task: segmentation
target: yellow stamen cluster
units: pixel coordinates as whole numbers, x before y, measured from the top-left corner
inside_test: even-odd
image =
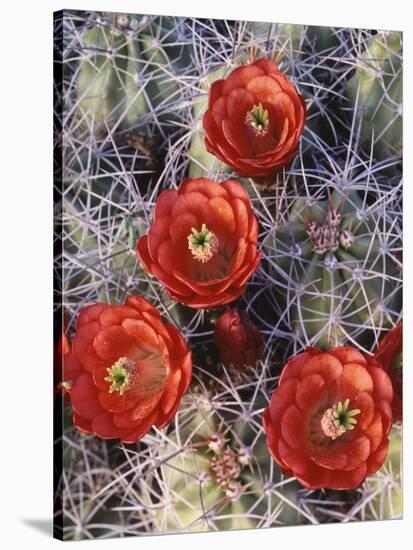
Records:
[[[252,109],[247,113],[246,118],[246,122],[250,124],[257,132],[257,133],[262,135],[267,133],[269,124],[269,117],[268,110],[264,109],[263,105],[260,102],[258,105],[254,105]]]
[[[321,419],[321,427],[324,434],[334,440],[341,436],[348,430],[353,430],[358,421],[354,417],[362,412],[358,409],[349,410],[350,399],[346,399],[343,404],[341,401],[337,404],[325,411]]]
[[[108,376],[104,378],[104,380],[112,383],[109,389],[109,393],[118,392],[122,396],[129,387],[131,382],[134,371],[134,362],[126,357],[120,357],[111,367],[107,368]]]
[[[203,263],[208,262],[218,250],[218,240],[214,233],[207,228],[205,224],[202,224],[201,230],[199,231],[192,227],[191,234],[187,237],[188,241],[188,247],[195,259]]]

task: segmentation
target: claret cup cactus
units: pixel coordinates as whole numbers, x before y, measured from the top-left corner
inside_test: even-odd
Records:
[[[137,295],[154,305],[162,322],[142,314],[154,327],[157,349],[162,347],[163,326],[174,325],[192,353],[192,378],[186,391],[175,395],[180,369],[164,395],[180,405],[166,424],[148,416],[148,431],[135,432],[136,409],[116,413],[110,405],[104,419],[122,422],[121,433],[106,434],[94,420],[100,410],[89,384],[69,384],[80,376],[55,377],[64,390],[66,403],[74,386],[74,400],[57,413],[56,449],[62,453],[64,472],[57,476],[55,514],[62,539],[71,540],[152,534],[397,518],[402,514],[400,451],[402,424],[394,415],[387,461],[355,489],[310,489],[283,471],[268,450],[262,419],[277,387],[280,401],[290,392],[300,407],[294,380],[279,382],[283,366],[310,346],[327,349],[344,345],[365,356],[380,354],[383,368],[400,373],[398,354],[387,365],[389,337],[402,320],[401,94],[402,80],[401,33],[346,28],[65,10],[56,17],[56,60],[63,70],[56,113],[63,126],[56,137],[65,163],[55,186],[63,201],[62,216],[57,215],[55,274],[61,289],[61,305],[65,312],[64,336],[74,349],[99,328],[100,351],[105,352],[106,325],[124,325],[119,312],[127,314],[126,327],[138,326],[135,312],[124,306],[128,296]],[[244,176],[206,149],[204,121],[211,90],[218,90],[234,71],[262,59],[275,63],[305,101],[307,116],[291,160],[265,180]],[[352,432],[350,425],[360,426],[369,403],[354,404],[348,390],[316,418],[317,429],[340,446]],[[95,397],[108,401],[126,401],[134,387],[132,357],[126,343],[115,357],[107,357]],[[279,98],[258,95],[269,75],[255,83],[253,101],[238,118],[240,127],[268,140]],[[83,328],[77,326],[78,315],[92,304],[105,305],[108,313]],[[97,428],[82,434],[73,422],[73,405],[84,415],[83,429],[95,422]],[[296,439],[296,415],[290,411],[282,425]],[[68,355],[63,349],[58,371],[71,372]],[[331,357],[322,376],[341,368]],[[305,368],[314,370],[312,388],[319,382],[318,362]],[[343,456],[325,456],[343,471]],[[155,342],[148,331],[137,347]],[[137,246],[142,248],[147,270],[135,253]],[[223,98],[214,108],[236,106]],[[246,71],[243,96],[253,75]],[[290,462],[299,475],[300,456]],[[289,108],[288,128],[296,126]],[[305,403],[318,392],[304,393]],[[172,345],[165,339],[165,358]],[[278,437],[279,423],[271,431]]]

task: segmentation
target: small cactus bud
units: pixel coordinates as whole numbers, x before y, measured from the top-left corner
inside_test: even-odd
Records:
[[[218,486],[224,486],[237,479],[241,472],[241,467],[237,460],[237,455],[231,448],[227,447],[224,452],[211,458],[210,462],[212,473],[213,471]]]
[[[308,224],[307,225],[306,232],[310,239],[312,241],[316,240],[319,237],[321,229],[317,221],[310,220]]]
[[[124,27],[128,25],[129,21],[128,15],[124,14],[119,14],[116,18],[116,24],[120,26]]]
[[[393,390],[392,410],[394,420],[398,421],[402,420],[403,384],[403,377],[402,373],[403,369],[403,329],[401,323],[383,336],[378,345],[375,351],[375,358],[392,380]]]
[[[354,241],[354,236],[352,232],[348,230],[343,230],[340,234],[340,243],[343,248],[346,249],[353,245]]]
[[[257,361],[261,356],[263,345],[263,339],[261,334],[254,324],[250,320],[248,314],[235,308],[226,310],[219,318],[216,323],[214,337],[215,335],[215,342],[218,348],[221,360],[228,365],[232,365],[237,368],[248,366],[254,367]]]
[[[208,485],[212,480],[212,478],[209,472],[204,470],[203,470],[196,475],[197,482],[198,482],[200,486],[204,487]]]
[[[238,500],[242,493],[242,487],[239,483],[235,482],[231,482],[226,486],[225,490],[225,494],[229,499],[233,501]]]
[[[208,448],[215,453],[218,454],[222,449],[224,447],[225,441],[224,435],[220,433],[213,433],[210,437],[208,441]]]
[[[338,209],[336,209],[330,208],[328,212],[328,222],[331,227],[338,227],[340,224],[342,219],[342,215]]]
[[[239,450],[238,455],[238,460],[241,465],[244,466],[250,465],[252,461],[252,451],[250,447],[243,447]]]

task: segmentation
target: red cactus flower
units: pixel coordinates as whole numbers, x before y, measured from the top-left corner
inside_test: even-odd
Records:
[[[178,190],[168,190],[161,193],[156,204],[153,222],[148,234],[139,239],[137,246],[137,255],[146,270],[156,276],[165,287],[173,299],[193,308],[204,308],[225,304],[234,300],[244,293],[247,281],[259,265],[260,254],[257,250],[258,226],[256,218],[252,212],[250,199],[241,185],[235,179],[217,183],[205,178],[183,180]]]
[[[282,371],[279,383],[263,416],[263,423],[269,451],[286,475],[296,477],[301,484],[310,489],[328,488],[342,490],[356,488],[370,475],[380,468],[386,458],[388,447],[388,436],[392,423],[391,402],[394,396],[390,379],[372,356],[365,356],[352,347],[339,347],[326,352],[311,348],[289,360]]]
[[[393,384],[394,395],[392,403],[393,416],[395,421],[402,421],[402,400],[403,396],[402,387],[402,360],[403,330],[401,323],[382,338],[375,352],[375,358],[387,373],[391,379]]]
[[[183,337],[171,324],[162,322],[159,312],[149,302],[137,296],[129,296],[124,305],[95,304],[82,309],[77,320],[77,330],[72,343],[73,359],[80,365],[79,372],[75,372],[70,392],[74,424],[82,432],[95,434],[104,439],[120,439],[125,443],[133,443],[142,438],[153,425],[160,428],[168,424],[175,414],[191,380],[192,366],[191,354]],[[66,381],[69,375],[65,372]]]
[[[278,69],[277,65],[266,59],[260,59],[251,64],[235,68],[225,80],[217,80],[210,87],[208,107],[203,119],[203,126],[206,134],[205,143],[207,150],[233,169],[241,176],[258,177],[271,175],[284,166],[294,157],[306,117],[306,108],[303,96],[299,94],[285,75]]]
[[[263,347],[263,338],[259,331],[249,318],[248,314],[235,308],[223,312],[216,322],[214,334],[216,344],[222,361],[227,364],[231,364],[238,368],[246,366],[254,366],[261,355]]]

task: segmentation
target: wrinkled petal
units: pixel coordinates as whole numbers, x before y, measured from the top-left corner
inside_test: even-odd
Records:
[[[103,410],[99,402],[97,393],[91,376],[87,373],[81,375],[75,380],[70,393],[72,406],[75,412],[80,416],[88,420],[92,419],[97,415],[103,412]]]
[[[307,429],[304,418],[297,406],[291,405],[284,413],[281,419],[281,432],[284,439],[288,445],[295,449],[301,448],[306,445]]]
[[[103,439],[116,439],[120,437],[120,429],[114,424],[112,415],[108,413],[102,413],[94,418],[92,421],[92,429],[96,435]]]

